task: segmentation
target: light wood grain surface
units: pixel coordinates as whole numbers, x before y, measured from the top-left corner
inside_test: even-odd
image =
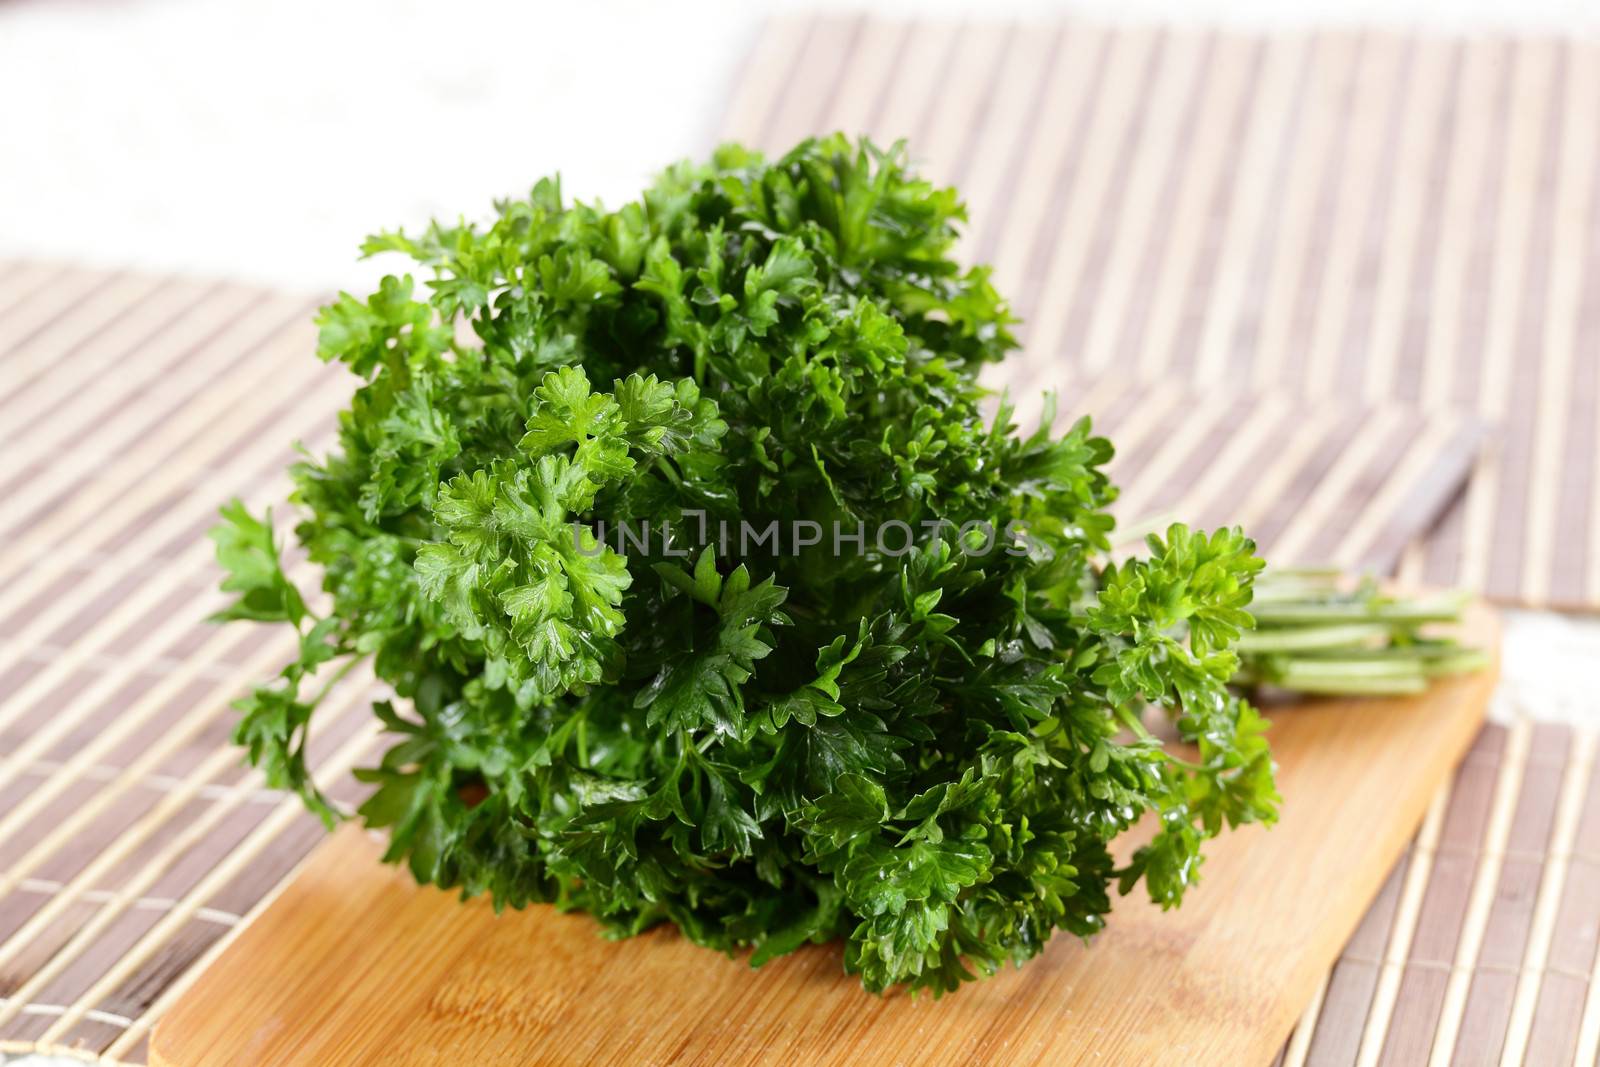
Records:
[[[866,994],[842,972],[836,947],[810,949],[759,970],[695,947],[666,929],[618,944],[601,939],[592,920],[539,907],[495,917],[484,900],[463,905],[378,863],[380,843],[350,828],[323,845],[279,899],[224,953],[157,1028],[150,1048],[158,1067],[202,1067],[214,1064],[334,1065],[590,1063],[1109,1063],[1264,1064],[1271,1061],[1479,727],[1496,672],[1488,671],[1407,700],[1325,701],[1274,710],[1272,736],[1285,803],[1278,827],[1231,833],[1211,846],[1202,884],[1179,911],[1163,914],[1135,897],[1119,901],[1107,931],[1090,945],[1059,937],[1037,961],[938,1001]],[[1481,610],[1471,622],[1471,638],[1492,647],[1498,626]]]

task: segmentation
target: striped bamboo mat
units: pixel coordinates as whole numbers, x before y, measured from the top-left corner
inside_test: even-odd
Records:
[[[1436,797],[1417,839],[1394,871],[1277,1061],[1284,1067],[1347,1065],[1594,1064],[1600,1048],[1600,785],[1597,775],[1595,731],[1521,720],[1511,727],[1487,726],[1448,787]]]
[[[320,827],[242,768],[227,738],[233,719],[227,702],[290,655],[288,634],[200,622],[220,604],[206,531],[219,501],[241,492],[254,508],[283,501],[294,441],[325,445],[351,380],[313,359],[312,299],[242,286],[25,264],[0,264],[0,436],[7,458],[0,515],[0,1047],[78,1048],[137,1063],[156,1018],[321,837]],[[1129,485],[1126,514],[1171,511],[1209,522],[1246,521],[1274,542],[1383,566],[1425,526],[1459,484],[1477,449],[1477,424],[1463,417],[1379,408],[1307,413],[1279,395],[1204,398],[1183,387],[1133,385],[1110,375],[1091,382],[1064,382],[1067,409],[1092,412],[1121,445],[1115,474]],[[348,769],[372,755],[371,681],[353,676],[335,696],[335,714],[318,716],[312,764],[337,797],[352,799]],[[1358,429],[1371,441],[1358,463],[1342,462]]]
[[[1119,366],[1145,376],[1288,390],[1315,404],[1328,396],[1472,411],[1499,433],[1447,520],[1406,554],[1407,577],[1482,590],[1504,602],[1600,609],[1600,137],[1600,41],[1426,37],[1354,32],[1261,36],[1193,30],[1114,28],[1063,22],[1000,24],[826,17],[772,21],[753,48],[722,126],[723,135],[776,151],[811,133],[841,129],[886,141],[906,137],[929,177],[958,185],[970,208],[966,255],[995,265],[997,285],[1015,301],[1036,375]]]
[[[1202,528],[1241,525],[1257,542],[1264,557],[1280,564],[1332,564],[1372,573],[1393,573],[1408,545],[1430,528],[1459,494],[1481,450],[1483,424],[1448,409],[1429,413],[1394,405],[1348,405],[1311,408],[1284,392],[1234,393],[1157,383],[1140,384],[1116,373],[1091,381],[1053,381],[1065,411],[1091,415],[1097,432],[1108,436],[1117,450],[1109,471],[1123,493],[1113,508],[1124,528],[1145,529],[1173,518]],[[1022,379],[1011,386],[1019,392],[1021,426],[1032,426],[1031,411],[1042,402],[1038,382]]]
[[[233,716],[226,706],[251,677],[265,676],[292,653],[285,635],[201,623],[220,604],[206,531],[218,502],[239,492],[256,507],[283,500],[292,440],[325,441],[348,384],[313,358],[312,299],[232,285],[74,270],[39,264],[0,264],[0,439],[7,462],[0,480],[0,800],[0,1050],[69,1047],[139,1063],[154,1019],[321,836],[317,825],[243,769],[227,741]],[[318,772],[350,798],[349,767],[366,760],[376,738],[367,683],[352,677],[315,745]]]

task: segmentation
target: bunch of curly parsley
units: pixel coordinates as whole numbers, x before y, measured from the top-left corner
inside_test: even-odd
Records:
[[[222,617],[286,621],[300,633],[299,658],[242,702],[237,738],[257,766],[332,822],[336,813],[308,777],[303,751],[321,674],[367,659],[399,698],[373,709],[397,740],[378,766],[357,773],[376,788],[359,813],[419,879],[517,907],[537,900],[586,911],[624,934],[669,921],[695,942],[767,960],[809,943],[844,938],[846,967],[874,992],[898,984],[939,993],[1039,953],[1057,929],[1088,937],[1104,925],[1113,881],[1171,907],[1197,879],[1202,842],[1228,825],[1273,819],[1277,800],[1262,719],[1227,688],[1259,561],[1237,529],[1199,534],[1175,525],[1138,560],[1108,564],[1109,445],[1083,420],[1061,435],[1016,436],[1006,409],[986,420],[976,374],[1015,347],[1005,306],[982,269],[961,270],[950,256],[962,205],[906,170],[901,152],[835,138],[807,141],[775,162],[730,146],[706,166],[677,165],[620,211],[564,202],[554,181],[499,207],[495,221],[374,237],[365,252],[403,251],[426,269],[425,296],[410,277],[388,277],[366,301],[343,295],[321,313],[320,356],[345,363],[360,380],[332,455],[295,467],[298,542],[323,572],[321,617],[285,577],[270,522],[231,504],[214,535],[236,602]],[[803,548],[718,534],[774,522],[830,532]],[[1187,746],[1181,759],[1142,727],[1143,707],[1167,708]],[[1152,811],[1160,829],[1120,867],[1109,843]],[[625,524],[671,528],[671,537],[624,543],[606,533]]]

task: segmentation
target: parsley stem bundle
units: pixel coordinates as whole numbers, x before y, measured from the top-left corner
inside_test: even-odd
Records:
[[[1235,824],[1273,820],[1277,803],[1263,719],[1232,688],[1260,559],[1238,529],[1203,533],[1172,524],[1129,560],[1110,563],[1111,446],[1084,421],[1019,437],[1005,408],[985,419],[977,373],[1015,347],[1007,311],[983,268],[961,269],[951,257],[960,201],[908,172],[901,151],[833,138],[808,141],[774,162],[729,146],[706,165],[676,165],[620,210],[565,201],[554,180],[498,207],[493,221],[372,237],[364,251],[409,256],[417,273],[391,275],[365,300],[344,293],[320,313],[320,356],[346,365],[356,382],[334,451],[294,467],[295,538],[322,575],[320,595],[302,594],[285,576],[272,520],[231,503],[213,535],[234,601],[219,617],[289,623],[299,636],[298,657],[242,701],[237,739],[274,785],[295,790],[330,823],[341,816],[310,781],[304,749],[323,677],[365,661],[396,695],[373,708],[394,741],[378,764],[357,773],[374,788],[359,813],[418,879],[514,907],[541,901],[588,912],[620,934],[670,922],[696,942],[763,962],[811,942],[844,941],[844,965],[872,991],[900,985],[937,994],[1038,953],[1057,930],[1088,937],[1104,925],[1114,886],[1174,907],[1200,876],[1202,842]],[[1390,627],[1400,608],[1297,596],[1268,604],[1262,642],[1296,627]],[[1361,640],[1251,655],[1257,676],[1361,680]],[[1136,724],[1147,705],[1169,711],[1182,743],[1170,749]],[[1111,843],[1147,814],[1157,830],[1122,862]],[[768,544],[696,533],[745,526],[783,534]],[[630,542],[612,533],[648,525],[652,535]]]
[[[1243,661],[1234,682],[1247,686],[1270,685],[1303,693],[1342,695],[1404,695],[1423,691],[1434,678],[1480,670],[1488,660],[1480,650],[1463,647],[1451,638],[1425,634],[1424,627],[1459,623],[1468,599],[1464,594],[1438,594],[1416,600],[1387,595],[1370,579],[1352,586],[1334,569],[1268,571],[1257,580],[1251,611],[1257,626],[1235,643]]]

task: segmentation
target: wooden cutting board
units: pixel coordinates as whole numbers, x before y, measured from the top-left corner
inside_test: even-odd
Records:
[[[759,969],[694,946],[664,928],[622,943],[603,940],[591,919],[541,906],[496,917],[482,899],[464,905],[379,863],[380,841],[349,827],[322,845],[285,891],[207,971],[157,1028],[150,1047],[155,1067],[415,1065],[634,1064],[1152,1063],[1269,1064],[1419,824],[1429,801],[1479,729],[1495,679],[1492,671],[1440,684],[1418,698],[1312,702],[1271,712],[1284,811],[1276,828],[1249,827],[1210,844],[1202,882],[1179,910],[1163,914],[1137,896],[1118,900],[1107,930],[1089,945],[1059,935],[1039,959],[944,998],[873,997],[842,973],[838,946],[814,947]],[[1470,618],[1469,640],[1497,648],[1498,626],[1486,610]]]

